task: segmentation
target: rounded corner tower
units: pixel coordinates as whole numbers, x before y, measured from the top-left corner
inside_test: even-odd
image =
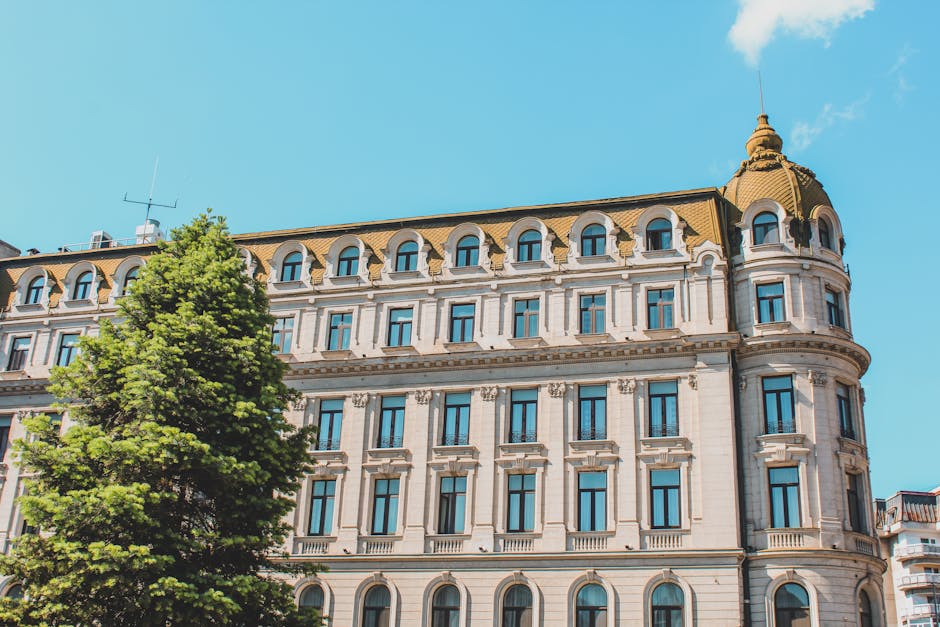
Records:
[[[868,456],[863,416],[864,393],[859,382],[871,361],[868,352],[853,340],[849,301],[851,281],[842,259],[844,240],[841,223],[825,190],[812,171],[789,160],[782,152],[783,142],[762,112],[746,146],[748,156],[720,192],[725,199],[730,263],[730,311],[741,338],[736,356],[739,486],[744,563],[745,611],[754,625],[884,625],[882,578],[884,569],[872,523]]]

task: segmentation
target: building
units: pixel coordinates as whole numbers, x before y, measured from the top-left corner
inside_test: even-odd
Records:
[[[299,486],[290,555],[328,565],[329,571],[295,584],[299,602],[322,606],[336,627],[386,625],[579,625],[885,625],[881,560],[869,514],[870,489],[860,381],[870,357],[853,339],[841,222],[815,174],[782,155],[782,141],[763,114],[746,144],[748,157],[724,187],[570,203],[238,235],[247,271],[266,283],[276,321],[273,342],[290,366],[289,382],[305,396],[292,412],[294,421],[320,425],[315,471]],[[0,323],[0,414],[7,438],[23,436],[18,416],[50,407],[45,385],[50,366],[70,360],[76,335],[95,332],[98,317],[108,315],[153,248],[145,241],[122,246],[98,237],[96,248],[0,260],[0,297],[7,305]],[[6,467],[0,500],[0,534],[8,546],[23,530],[13,498],[21,488],[15,465]]]
[[[881,540],[882,553],[887,559],[884,588],[888,623],[892,625],[935,627],[940,625],[940,537],[940,486],[930,492],[901,491],[887,499],[876,499],[875,510],[878,534]]]

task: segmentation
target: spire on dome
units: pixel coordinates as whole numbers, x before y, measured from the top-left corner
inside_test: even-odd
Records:
[[[746,149],[749,157],[753,157],[760,153],[767,152],[781,153],[783,142],[781,137],[777,133],[774,128],[769,125],[767,113],[761,113],[758,117],[758,125],[746,143]]]

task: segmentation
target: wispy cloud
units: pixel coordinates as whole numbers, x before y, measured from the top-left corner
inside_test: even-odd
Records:
[[[859,18],[874,8],[874,0],[739,0],[739,8],[736,19],[729,32],[728,36],[735,49],[742,53],[749,64],[756,67],[762,51],[773,38],[778,30],[805,38],[822,39],[828,46],[831,33],[844,21]]]
[[[805,149],[811,145],[825,130],[837,124],[854,121],[864,116],[864,106],[870,98],[870,93],[840,109],[829,103],[825,104],[813,122],[798,121],[794,126],[790,138],[790,144],[795,152]]]
[[[912,56],[916,54],[917,50],[912,47],[909,43],[906,43],[899,52],[894,63],[888,72],[888,75],[894,78],[895,82],[893,97],[896,103],[901,104],[907,93],[913,90],[913,87],[908,80],[903,70]]]

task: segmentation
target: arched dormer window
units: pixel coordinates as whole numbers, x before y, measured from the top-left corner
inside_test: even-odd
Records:
[[[776,627],[802,627],[810,625],[810,607],[809,596],[805,588],[795,583],[786,583],[778,588],[774,595],[774,614]]]
[[[280,282],[301,281],[301,270],[303,263],[303,257],[301,252],[296,251],[287,255],[282,262],[280,272]]]
[[[450,627],[458,624],[460,615],[460,594],[455,585],[444,585],[437,589],[434,594],[432,604],[432,616],[431,627]]]
[[[72,291],[72,300],[85,300],[90,298],[93,279],[93,275],[92,271],[87,271],[80,274],[76,280],[75,284]]]
[[[318,584],[313,584],[306,587],[301,594],[299,600],[299,607],[304,608],[313,608],[322,613],[324,608],[324,592],[322,587]]]
[[[753,245],[760,245],[770,243],[779,243],[780,239],[778,218],[773,212],[764,212],[756,216],[753,222],[752,232],[753,236]]]
[[[581,233],[580,251],[582,256],[601,256],[606,254],[606,241],[607,235],[606,230],[601,224],[591,224],[583,229]]]
[[[411,240],[403,243],[399,246],[396,253],[395,268],[395,272],[409,272],[417,270],[419,248],[417,242]]]
[[[341,251],[337,263],[336,275],[341,277],[354,276],[359,274],[359,264],[360,250],[355,246],[348,246]]]
[[[364,597],[362,627],[387,627],[389,624],[390,614],[391,596],[388,588],[382,585],[376,585],[369,589]]]
[[[673,583],[667,582],[661,584],[654,589],[651,599],[652,624],[658,627],[683,627],[684,596],[680,587]]]
[[[532,627],[533,600],[531,591],[528,586],[521,584],[514,584],[505,592],[503,603],[501,627]]]
[[[647,227],[646,231],[647,243],[647,250],[651,251],[662,250],[668,250],[673,248],[672,241],[672,225],[669,220],[662,218],[658,218],[651,221]]]
[[[4,595],[7,598],[14,600],[18,600],[23,599],[24,595],[23,588],[21,584],[17,583],[9,587],[6,591]]]
[[[517,260],[520,262],[540,261],[542,257],[541,249],[542,243],[541,235],[537,230],[531,229],[522,233],[518,239],[517,248]]]
[[[578,627],[607,627],[607,594],[602,586],[592,583],[583,586],[578,592],[576,598],[576,623]]]
[[[874,627],[874,615],[870,598],[866,591],[862,590],[859,593],[859,623],[860,627]]]
[[[40,275],[36,277],[29,282],[25,293],[24,304],[31,305],[40,304],[46,284],[45,276]]]
[[[131,285],[137,280],[140,267],[138,266],[133,266],[125,275],[124,280],[122,288],[122,293],[126,295]]]
[[[468,235],[463,237],[458,241],[455,253],[455,267],[470,267],[479,265],[479,257],[480,241],[478,237],[474,235]]]
[[[819,239],[822,247],[829,250],[834,250],[832,244],[832,230],[827,219],[822,217],[818,221]]]

